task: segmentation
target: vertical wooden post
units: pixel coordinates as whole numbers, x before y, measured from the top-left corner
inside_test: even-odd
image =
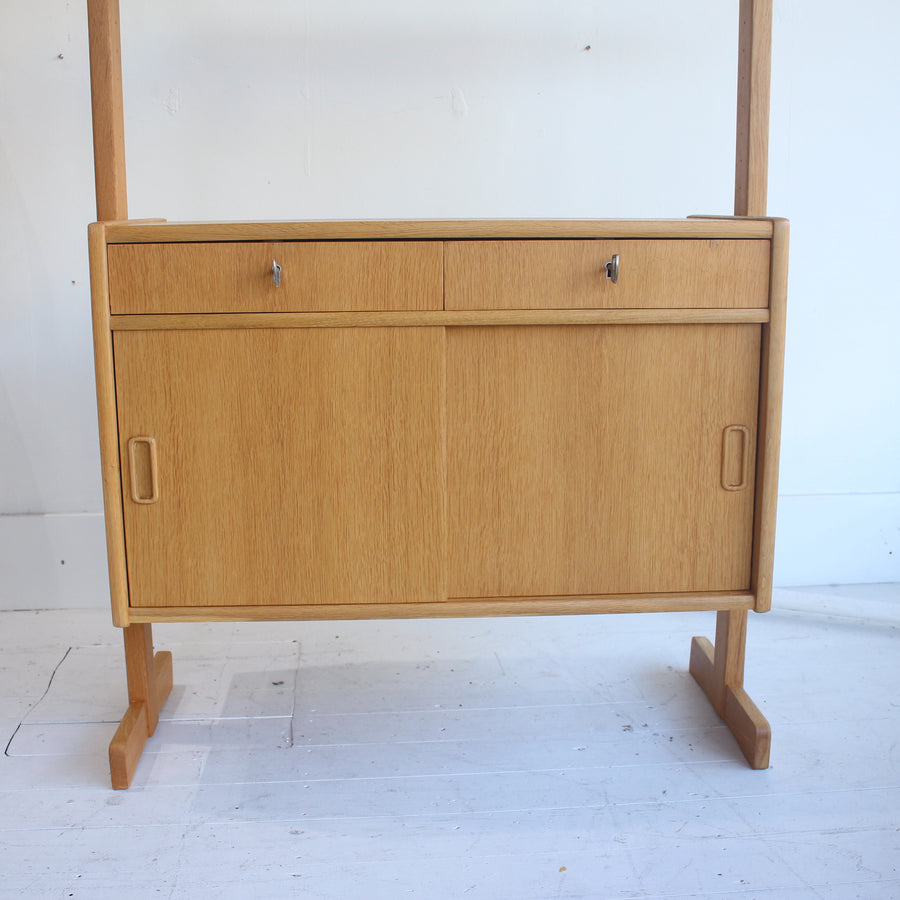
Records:
[[[118,0],[87,0],[89,35],[95,182],[98,221],[127,220],[127,204],[120,29]],[[172,687],[172,653],[153,651],[152,628],[151,624],[130,624],[123,629],[129,701],[129,706],[110,744],[109,751],[111,778],[114,789],[127,789],[133,777],[144,746],[157,727],[161,708]],[[100,251],[101,231],[92,233],[92,269],[95,311],[101,317],[95,328],[108,345],[108,301],[105,284],[105,249]],[[109,387],[111,380],[103,381],[98,375],[98,400],[100,408],[102,435],[104,416],[115,415]],[[122,616],[124,569],[111,565],[111,572],[118,575],[113,586],[114,615]],[[98,374],[101,357],[110,366],[112,361],[98,354]],[[118,548],[109,552],[115,559]]]
[[[170,652],[158,652],[154,656],[151,624],[132,624],[123,630],[129,700],[129,707],[110,744],[109,753],[112,786],[116,789],[125,789],[130,785],[143,749],[149,736],[153,734],[158,724],[160,711],[172,687],[172,658]]]
[[[89,35],[95,181],[97,209],[98,221],[127,219],[127,204],[120,32],[118,0],[87,0]]]
[[[694,637],[691,645],[690,672],[706,694],[712,706],[731,731],[751,767],[761,769],[768,768],[771,739],[770,725],[743,688],[744,657],[746,642],[747,610],[717,612],[716,642],[714,647],[705,637]]]
[[[772,0],[740,0],[740,8],[735,173],[735,216],[766,216],[772,16]],[[729,727],[752,768],[768,768],[771,737],[769,723],[743,689],[747,620],[747,610],[717,612],[715,647],[704,637],[694,637],[691,648],[690,671],[705,692],[712,706]],[[771,552],[756,555],[755,586],[766,593],[760,605],[763,609],[768,607],[769,578],[758,570],[760,565],[771,565]],[[774,507],[766,514],[774,519]]]
[[[118,0],[87,0],[90,58],[95,183],[98,221],[127,220],[127,203],[120,29]],[[129,787],[147,739],[156,729],[161,708],[172,687],[172,661],[170,652],[153,653],[152,628],[151,624],[130,624],[123,631],[129,701],[129,707],[109,746],[111,778],[114,789],[123,789]],[[93,272],[97,277],[95,286],[108,313],[104,286],[105,272]],[[95,266],[104,260],[94,246],[92,256]],[[108,397],[104,394],[100,399],[102,418]],[[113,587],[113,606],[117,609],[117,588]]]
[[[772,0],[740,0],[736,146],[735,195],[734,215],[759,217],[766,215],[772,16]]]

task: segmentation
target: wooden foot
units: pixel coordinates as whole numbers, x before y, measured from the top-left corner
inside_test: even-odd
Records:
[[[769,764],[771,730],[767,720],[743,689],[744,652],[746,641],[747,611],[740,610],[718,612],[715,647],[705,637],[693,637],[690,658],[690,672],[706,694],[716,712],[729,728],[752,768],[765,769]]]
[[[172,688],[173,680],[172,657],[170,652],[153,653],[151,625],[147,624],[129,625],[124,631],[126,666],[130,704],[110,744],[109,751],[111,779],[114,790],[129,788],[148,737],[155,732],[161,709]]]

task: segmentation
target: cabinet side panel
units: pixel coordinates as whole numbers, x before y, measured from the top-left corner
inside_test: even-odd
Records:
[[[125,484],[125,516],[133,606],[178,607],[429,602],[446,599],[446,528],[444,474],[444,331],[441,327],[116,333],[115,338],[122,453],[130,437],[143,436],[155,440],[157,486],[137,493],[159,498],[154,502],[131,502],[131,486]]]
[[[785,220],[775,220],[772,247],[770,306],[770,320],[763,330],[761,376],[757,498],[754,541],[753,588],[756,598],[755,611],[764,612],[771,607],[772,581],[774,562],[784,363],[789,232],[789,223]]]
[[[111,602],[114,624],[124,627],[128,625],[128,587],[125,552],[115,385],[107,271],[107,248],[103,224],[94,224],[89,227],[89,244],[93,331],[102,481]]]
[[[756,438],[760,328],[754,325],[655,325],[639,326],[484,327],[448,329],[448,482],[451,598],[742,590],[749,589],[753,518],[753,450]],[[723,488],[723,435],[730,426],[746,428],[747,478],[741,490]]]

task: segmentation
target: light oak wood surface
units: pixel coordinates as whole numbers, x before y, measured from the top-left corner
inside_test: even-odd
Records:
[[[752,308],[764,305],[768,287],[769,241],[705,240],[486,240],[446,242],[445,251],[445,304],[447,309],[489,309],[652,308],[715,307]],[[607,277],[606,263],[618,256],[618,282]]]
[[[109,317],[109,328],[118,331],[232,329],[383,327],[496,325],[575,325],[602,324],[617,325],[663,323],[675,324],[758,323],[769,322],[770,315],[767,308],[741,309],[701,309],[585,309],[563,310],[542,309],[532,310],[457,310],[410,312],[282,313],[236,313],[121,315]]]
[[[721,486],[723,430],[738,423],[748,429],[750,447],[755,446],[760,339],[759,326],[661,326],[593,327],[470,328],[448,330],[448,472],[451,597],[509,597],[518,595],[737,590],[749,589],[754,497],[751,477],[744,491],[725,491]]]
[[[428,239],[470,239],[525,238],[536,239],[593,238],[770,239],[773,233],[770,220],[729,217],[692,217],[685,219],[607,219],[421,220],[313,221],[257,222],[112,222],[107,225],[109,243],[136,243],[234,241]]]
[[[739,13],[738,84],[737,97],[734,212],[736,216],[765,216],[767,207],[768,136],[771,66],[772,0],[740,0]]]
[[[341,242],[297,241],[293,242],[194,243],[110,245],[108,254],[112,314],[145,314],[379,310],[437,310],[442,308],[442,243],[417,241],[363,241]],[[280,285],[276,285],[272,272],[274,260],[281,266]]]
[[[173,686],[173,673],[172,654],[166,650],[154,654],[151,624],[131,624],[123,629],[129,706],[109,745],[109,759],[112,785],[114,789],[124,789],[130,786],[147,739],[154,734],[158,724],[161,709]]]
[[[127,467],[122,472],[131,605],[145,608],[431,601],[446,597],[444,453],[444,331],[437,328],[116,333],[115,338],[117,399],[122,456],[134,435],[152,436],[157,444],[159,500],[151,505],[132,503]]]
[[[94,160],[97,220],[127,220],[127,198],[121,56],[121,44],[118,0],[87,0],[89,42]]]
[[[769,764],[771,741],[771,730],[767,720],[743,688],[747,621],[747,610],[720,610],[717,616],[716,640],[714,645],[704,637],[696,637],[692,640],[689,666],[692,675],[704,691],[717,714],[725,721],[752,768],[765,769]]]
[[[754,527],[754,551],[752,585],[756,598],[756,611],[763,612],[771,608],[772,576],[774,566],[783,383],[786,330],[786,304],[788,269],[789,224],[785,219],[774,220],[775,233],[772,242],[771,280],[769,301],[770,321],[763,331],[762,361],[761,368],[758,472],[757,476],[759,484]]]
[[[325,604],[284,606],[134,607],[131,611],[132,622],[282,621],[356,620],[388,618],[399,619],[491,617],[496,616],[540,616],[731,610],[747,610],[753,607],[753,594],[741,591],[705,592],[534,597],[499,598],[483,597],[420,603],[413,602]]]
[[[123,521],[115,376],[113,364],[113,338],[110,329],[107,253],[104,225],[94,224],[89,227],[90,274],[92,298],[92,322],[97,400],[101,470],[111,606],[114,625],[123,626],[128,624],[129,599]]]

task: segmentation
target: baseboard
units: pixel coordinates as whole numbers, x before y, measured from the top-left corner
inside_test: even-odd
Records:
[[[774,584],[783,587],[830,584],[850,584],[900,582],[900,493],[861,494],[781,495],[778,501]]]
[[[109,597],[104,520],[101,512],[76,514],[50,514],[0,515],[0,610],[27,609],[98,608],[109,607]]]

